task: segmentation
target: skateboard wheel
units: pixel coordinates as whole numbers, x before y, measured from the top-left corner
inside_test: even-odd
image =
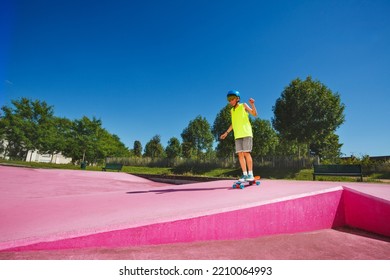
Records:
[[[260,184],[260,182],[256,182],[256,185],[259,186]]]
[[[232,188],[233,187],[234,190],[236,188],[236,184],[233,184]]]
[[[244,189],[245,185],[244,187],[244,184],[240,184],[240,189]]]

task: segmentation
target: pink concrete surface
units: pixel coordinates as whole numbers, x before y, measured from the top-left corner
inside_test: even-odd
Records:
[[[352,231],[326,229],[317,231],[289,234],[273,235],[247,239],[233,240],[206,241],[186,243],[176,243],[156,245],[134,246],[127,246],[116,248],[96,247],[92,248],[28,251],[6,251],[0,252],[0,260],[390,260],[390,238],[378,238],[374,236],[368,236],[364,233]]]
[[[386,184],[351,183],[324,182],[273,180],[263,180],[260,186],[252,186],[244,190],[232,189],[232,181],[220,181],[182,185],[177,186],[157,183],[124,173],[81,171],[31,169],[0,166],[0,250],[38,250],[104,247],[115,248],[127,246],[216,240],[252,238],[260,236],[287,233],[305,232],[341,226],[349,222],[355,226],[388,236],[387,218],[389,213],[390,185]],[[360,208],[363,203],[368,203],[368,207],[375,205],[375,210],[358,214],[367,220],[361,224],[354,224],[361,219],[353,214],[356,208]],[[377,213],[385,218],[376,219],[373,227],[368,223]],[[358,194],[359,199],[351,198],[351,194]]]

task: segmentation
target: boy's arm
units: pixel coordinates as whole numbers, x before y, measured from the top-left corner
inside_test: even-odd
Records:
[[[251,107],[249,107],[245,102],[244,104],[245,108],[252,116],[256,117],[258,115],[257,110],[255,106],[255,101],[252,97],[251,99],[250,97],[249,102],[251,105]]]
[[[226,132],[221,135],[220,137],[222,140],[226,138],[228,134],[232,131],[232,125],[230,125]]]

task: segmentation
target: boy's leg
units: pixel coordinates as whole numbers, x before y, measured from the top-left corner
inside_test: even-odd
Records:
[[[240,165],[242,170],[244,174],[247,172],[247,166],[246,157],[244,152],[239,152],[238,155]]]
[[[245,153],[244,154],[245,160],[248,170],[249,171],[253,171],[253,161],[251,155],[251,153],[247,152]]]
[[[246,181],[248,176],[246,164],[245,156],[243,152],[239,152],[238,155],[239,160],[240,164],[243,174],[241,178],[239,180],[240,182],[244,182]]]
[[[244,175],[246,176],[247,174],[247,170],[245,156],[243,150],[244,146],[243,148],[244,141],[243,143],[243,138],[241,138],[235,140],[235,148],[239,161],[243,174]]]
[[[245,137],[247,138],[243,138],[243,147],[245,160],[247,167],[248,175],[248,179],[251,180],[253,179],[253,161],[251,155],[251,153],[253,145],[253,138],[251,137]]]
[[[251,155],[251,154],[252,153],[248,152],[243,156],[245,156],[245,160],[247,165],[248,173],[248,178],[247,178],[249,181],[254,180],[253,169],[253,161]]]

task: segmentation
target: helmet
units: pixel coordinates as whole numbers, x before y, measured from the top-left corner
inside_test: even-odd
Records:
[[[230,90],[229,92],[228,90],[227,97],[233,96],[240,97],[240,95],[239,91],[235,90]]]

